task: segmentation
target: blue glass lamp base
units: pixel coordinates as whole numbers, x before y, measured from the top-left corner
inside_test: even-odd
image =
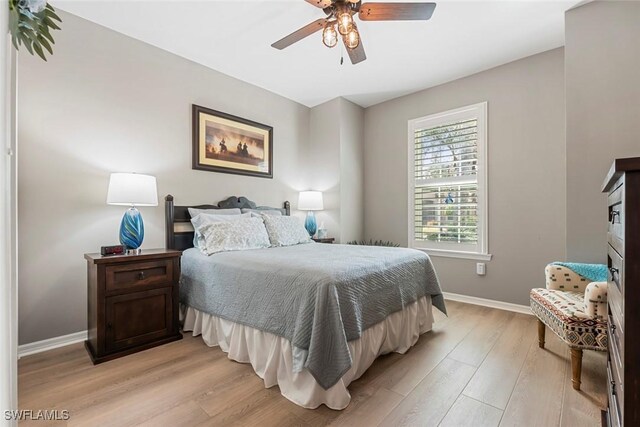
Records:
[[[130,249],[136,250],[141,246],[144,238],[144,226],[141,214],[134,206],[126,211],[122,219],[120,227],[120,243]]]
[[[317,224],[314,212],[312,211],[308,211],[307,216],[305,222],[305,227],[311,237],[313,237],[315,234],[317,230]]]

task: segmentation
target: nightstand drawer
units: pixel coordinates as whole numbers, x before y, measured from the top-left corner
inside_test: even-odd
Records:
[[[113,291],[131,288],[136,289],[144,286],[170,284],[173,279],[173,261],[170,259],[145,262],[120,264],[106,267],[106,291]]]
[[[157,340],[173,333],[173,318],[172,287],[166,287],[147,291],[125,294],[106,298],[105,316],[106,324],[105,345],[106,351],[113,351],[143,344]]]

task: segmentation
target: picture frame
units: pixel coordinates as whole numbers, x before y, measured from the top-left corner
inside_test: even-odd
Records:
[[[192,109],[192,131],[193,135],[192,154],[192,169],[207,171],[267,178],[273,179],[273,127],[246,119],[193,104]]]

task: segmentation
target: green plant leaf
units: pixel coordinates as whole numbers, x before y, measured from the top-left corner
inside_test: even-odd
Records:
[[[33,50],[31,46],[31,42],[23,33],[19,33],[18,36],[20,40],[30,54],[34,54]]]
[[[52,56],[53,52],[52,48],[50,44],[45,38],[38,34],[37,39],[41,46],[45,48]]]
[[[19,16],[17,12],[13,11],[12,11],[9,16],[9,26],[11,34],[15,36],[17,34],[19,26]]]
[[[25,21],[20,21],[18,24],[18,28],[26,28],[32,30],[34,30],[34,28],[29,22]]]
[[[33,48],[37,55],[41,57],[44,61],[48,61],[47,60],[42,49],[38,43],[34,43],[33,46]]]
[[[12,35],[11,40],[13,45],[18,52],[19,49],[19,45],[18,47],[19,39],[17,37],[13,36]]]
[[[55,23],[63,21],[56,13],[54,8],[47,3],[43,11],[36,13],[31,12],[27,6],[19,0],[8,0],[10,13],[9,20],[9,29],[11,34],[13,46],[18,50],[23,44],[28,52],[33,55],[37,55],[45,61],[47,61],[45,51],[53,55],[53,50],[52,46],[55,42],[51,34],[50,30],[60,30],[61,28]]]
[[[61,18],[54,12],[53,8],[49,9],[45,9],[43,12],[45,15],[50,17],[58,21],[58,22],[62,22]]]
[[[54,29],[58,30],[62,29],[54,23],[49,17],[45,17],[44,19],[44,23],[48,26]]]
[[[18,12],[23,15],[31,19],[35,19],[35,17],[33,13],[28,9],[26,8],[22,8],[18,7]]]
[[[48,40],[51,44],[55,44],[55,42],[49,31],[48,27],[44,26],[41,28],[40,34]]]

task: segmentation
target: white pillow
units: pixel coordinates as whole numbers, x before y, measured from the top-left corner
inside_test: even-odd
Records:
[[[275,209],[250,209],[244,208],[241,210],[243,214],[246,213],[251,213],[254,215],[253,216],[257,217],[261,215],[282,216],[283,214],[281,210]]]
[[[286,216],[277,216],[263,215],[264,223],[272,246],[287,246],[313,242],[311,238],[300,219],[296,217]]]
[[[202,213],[217,215],[238,215],[242,213],[239,208],[217,209],[208,209],[188,208],[188,211],[191,217],[193,218]]]
[[[205,245],[204,236],[203,238],[201,228],[210,223],[233,221],[251,217],[251,213],[243,214],[225,214],[217,215],[205,213],[201,213],[191,218],[191,222],[194,228],[194,237],[193,246],[201,250]]]
[[[258,218],[245,218],[236,221],[216,222],[207,224],[200,228],[205,241],[204,249],[200,249],[207,255],[211,255],[219,252],[266,248],[270,246],[269,238],[262,219]]]

